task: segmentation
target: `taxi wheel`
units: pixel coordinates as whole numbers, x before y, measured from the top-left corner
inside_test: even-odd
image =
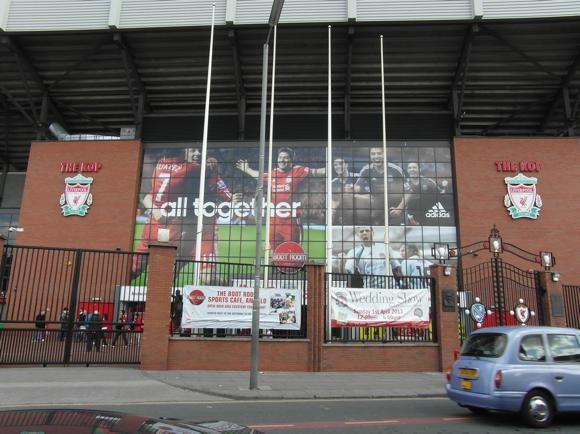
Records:
[[[541,428],[549,426],[553,422],[555,411],[551,397],[545,392],[538,390],[533,390],[527,394],[522,405],[521,414],[522,418],[526,424],[532,427]]]

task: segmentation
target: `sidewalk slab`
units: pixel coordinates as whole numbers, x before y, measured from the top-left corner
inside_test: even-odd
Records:
[[[265,372],[258,375],[258,389],[250,390],[250,373],[245,371],[144,371],[133,368],[89,367],[64,367],[28,368],[0,368],[0,408],[27,406],[41,407],[45,406],[100,405],[104,403],[137,404],[175,402],[204,402],[236,400],[279,399],[351,399],[374,398],[413,398],[445,396],[445,375],[438,372],[408,373],[324,373],[302,372]]]

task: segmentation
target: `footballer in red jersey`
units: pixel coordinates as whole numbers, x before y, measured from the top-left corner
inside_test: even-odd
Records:
[[[326,168],[311,168],[294,164],[295,154],[290,148],[284,147],[279,150],[277,160],[277,167],[271,171],[271,187],[272,195],[271,200],[274,207],[274,213],[270,220],[270,249],[274,250],[280,244],[287,241],[301,242],[302,236],[302,226],[300,222],[300,202],[294,202],[293,197],[298,187],[307,176],[325,176]],[[258,178],[259,172],[249,167],[247,160],[240,160],[235,164],[239,170],[256,179]],[[268,174],[264,174],[264,182],[268,181]]]
[[[141,239],[135,250],[139,252],[147,252],[149,241],[159,239],[160,231],[167,231],[167,240],[180,242],[179,257],[195,257],[195,232],[197,217],[192,209],[199,194],[200,164],[201,154],[198,149],[186,148],[184,152],[184,157],[163,157],[157,162],[152,175],[151,189],[141,201],[150,214],[142,232]],[[206,186],[204,202],[218,199],[225,202],[238,201],[240,194],[232,195],[219,173],[217,160],[209,156],[206,160]],[[201,255],[201,261],[217,261],[217,250],[216,217],[204,217],[202,232]],[[135,260],[133,270],[135,275],[141,273]]]

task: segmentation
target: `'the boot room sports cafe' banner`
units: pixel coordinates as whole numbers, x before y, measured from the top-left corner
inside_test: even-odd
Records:
[[[255,254],[256,210],[254,200],[258,170],[258,145],[243,143],[236,145],[214,143],[208,149],[204,204],[198,203],[201,153],[198,145],[184,145],[172,147],[149,147],[145,149],[135,239],[135,251],[146,251],[149,240],[157,240],[160,233],[179,244],[178,256],[188,258],[194,257],[197,214],[203,211],[202,260],[252,264]],[[456,239],[451,170],[450,147],[448,143],[434,142],[404,143],[389,143],[387,150],[388,168],[387,172],[391,270],[386,273],[391,274],[395,268],[403,275],[423,275],[425,266],[430,265],[430,249],[433,242],[455,243]],[[333,267],[336,272],[371,274],[385,274],[383,237],[385,221],[383,178],[383,149],[378,143],[335,143],[333,150],[332,195],[333,231]],[[325,143],[296,143],[277,145],[274,150],[272,167],[266,167],[265,187],[271,175],[270,243],[272,251],[283,241],[299,241],[311,260],[325,262],[326,178]]]

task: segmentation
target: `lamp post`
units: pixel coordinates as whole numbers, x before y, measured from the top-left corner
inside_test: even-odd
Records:
[[[499,254],[503,252],[502,238],[498,229],[494,226],[492,229],[488,238],[488,247],[490,252],[493,253],[494,257],[498,257]]]
[[[267,88],[268,66],[269,41],[273,29],[277,24],[279,20],[284,2],[284,0],[274,0],[268,22],[269,27],[267,37],[263,45],[262,72],[261,99],[260,136],[259,151],[259,173],[257,181],[255,197],[256,239],[255,262],[255,273],[252,318],[251,355],[250,384],[250,389],[258,389],[259,334],[260,298],[259,294],[261,273],[262,213],[263,208],[264,172],[266,128]]]
[[[432,256],[439,261],[440,264],[445,264],[445,260],[449,260],[450,253],[449,244],[441,243],[434,243],[431,250],[432,252]]]

